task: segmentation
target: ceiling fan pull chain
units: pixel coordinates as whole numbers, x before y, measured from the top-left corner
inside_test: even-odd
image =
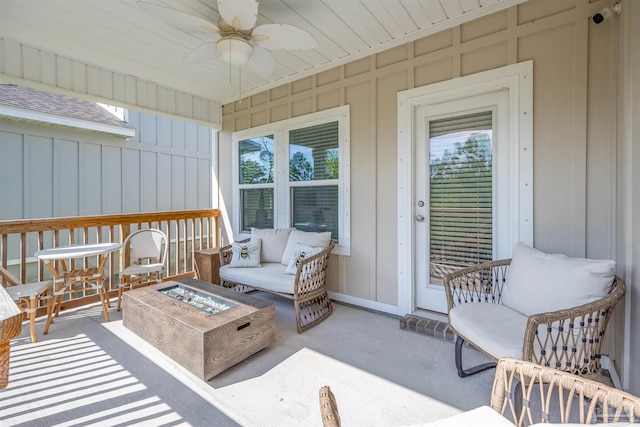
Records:
[[[242,94],[241,86],[242,82],[241,77],[241,67],[239,64],[238,68],[239,72],[239,82],[238,89],[239,87],[238,95],[239,103],[241,103],[242,99],[241,92]]]

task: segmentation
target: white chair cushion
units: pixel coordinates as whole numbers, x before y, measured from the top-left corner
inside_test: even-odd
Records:
[[[161,271],[164,269],[164,265],[161,263],[154,263],[152,264],[132,265],[124,269],[120,272],[120,276],[129,275],[142,275]]]
[[[570,308],[598,300],[606,295],[613,281],[615,270],[615,261],[609,260],[594,260],[582,258],[574,258],[559,254],[547,254],[528,246],[523,243],[518,243],[515,247],[510,267],[507,272],[505,285],[502,294],[502,303],[524,314],[529,315]]]
[[[284,265],[288,265],[293,255],[294,248],[298,243],[310,246],[320,246],[324,248],[328,247],[331,241],[331,232],[307,232],[293,229],[290,234],[285,248],[280,261]]]
[[[488,406],[482,406],[450,417],[424,424],[420,424],[420,426],[427,427],[512,427],[516,425]]]
[[[229,268],[261,267],[260,259],[261,257],[261,244],[262,240],[259,238],[252,237],[250,241],[242,243],[234,242],[231,249],[232,253],[232,258],[229,264]]]
[[[50,279],[46,281],[24,284],[20,284],[12,286],[6,286],[5,289],[6,291],[14,301],[18,301],[21,298],[29,298],[34,297],[42,293],[51,286],[52,282]]]
[[[477,302],[462,304],[451,309],[449,313],[449,324],[470,343],[497,359],[508,356],[522,359],[524,338],[528,317],[502,304]]]
[[[292,228],[282,229],[265,229],[251,228],[251,239],[261,239],[262,243],[260,261],[264,263],[273,262],[281,262],[282,257],[290,235]]]
[[[231,268],[227,265],[221,267],[219,271],[220,278],[227,281],[244,284],[251,287],[266,289],[276,292],[290,294],[294,293],[295,276],[284,274],[285,267],[278,262],[276,263],[262,263],[262,268],[257,269],[253,268]]]

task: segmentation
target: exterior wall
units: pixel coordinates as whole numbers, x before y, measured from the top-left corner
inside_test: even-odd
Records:
[[[640,162],[640,28],[637,24],[640,20],[640,5],[635,1],[629,0],[623,2],[623,12],[621,16],[620,37],[620,73],[619,98],[618,143],[619,167],[617,173],[618,181],[617,202],[618,208],[617,237],[620,264],[625,276],[627,287],[624,316],[617,310],[618,318],[624,318],[624,347],[619,350],[623,355],[623,383],[630,392],[640,396],[640,341],[636,337],[637,329],[640,324],[639,296],[640,292],[640,221],[640,170],[637,166]]]
[[[223,130],[219,136],[219,177],[221,201],[232,199],[230,132],[348,104],[351,111],[351,255],[332,260],[330,289],[352,302],[351,297],[369,307],[393,307],[398,305],[396,248],[397,244],[397,107],[397,92],[529,60],[534,63],[534,245],[541,250],[582,257],[615,259],[624,266],[617,245],[616,125],[618,41],[619,15],[599,25],[592,24],[590,17],[597,11],[611,5],[611,1],[565,0],[531,0],[520,5],[407,44],[271,90],[223,107]],[[622,316],[618,315],[610,325],[607,345],[616,363],[621,364]]]
[[[206,208],[211,208],[212,128],[137,112],[129,112],[129,122],[137,128],[137,136],[129,140],[109,135],[5,119],[0,119],[0,182],[3,202],[0,206],[0,219],[11,219],[74,216]]]
[[[339,282],[333,284],[333,289],[351,295],[393,305],[397,304],[395,248],[396,244],[396,94],[400,91],[532,59],[534,63],[534,240],[537,248],[575,256],[614,257],[614,209],[611,190],[615,188],[614,170],[615,162],[615,129],[616,71],[616,35],[615,18],[598,26],[590,23],[590,15],[609,2],[532,0],[521,5],[463,25],[292,83],[223,107],[223,131],[220,137],[220,159],[230,159],[226,133],[346,104],[351,105],[352,218],[352,255],[340,263]],[[224,199],[231,198],[231,168],[220,165],[220,179]]]

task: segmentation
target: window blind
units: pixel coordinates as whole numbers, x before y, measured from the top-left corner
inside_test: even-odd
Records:
[[[338,160],[339,134],[338,122],[331,122],[290,131],[289,135],[290,181],[302,181],[332,179],[338,179]]]
[[[443,275],[463,267],[492,259],[493,254],[492,187],[492,111],[429,121],[429,155],[430,177],[429,189],[430,215],[430,273],[432,283],[440,283]]]

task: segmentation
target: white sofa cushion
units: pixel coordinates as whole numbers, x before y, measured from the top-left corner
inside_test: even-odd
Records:
[[[219,270],[220,278],[227,281],[243,284],[251,287],[267,289],[271,291],[289,294],[294,294],[295,276],[284,274],[285,266],[277,262],[275,263],[262,263],[262,268],[257,269],[253,268],[230,268],[229,265],[222,266]]]
[[[262,244],[260,261],[264,263],[273,262],[281,262],[282,257],[290,235],[292,228],[282,229],[265,229],[251,228],[251,239],[262,239]]]
[[[297,272],[299,264],[303,259],[309,258],[321,252],[324,248],[320,246],[310,246],[298,243],[295,247],[291,258],[286,268],[285,269],[284,274],[295,275]]]
[[[469,342],[473,343],[477,347],[497,359],[508,356],[522,359],[523,353],[524,334],[526,329],[528,317],[502,304],[477,302],[461,304],[451,309],[449,313],[449,322],[452,327]]]
[[[502,294],[502,303],[524,314],[529,315],[570,308],[598,300],[606,295],[613,281],[615,270],[615,261],[609,260],[596,260],[569,257],[561,254],[547,254],[528,246],[523,243],[518,243],[515,247],[510,267],[507,272],[505,285]]]
[[[251,267],[261,267],[260,261],[261,243],[261,239],[256,239],[252,238],[251,241],[242,243],[234,242],[231,249],[232,253],[232,258],[228,266],[232,268]]]
[[[450,417],[419,425],[423,427],[508,427],[512,427],[516,425],[488,406],[482,406]]]
[[[331,241],[331,232],[307,232],[293,229],[290,234],[285,248],[280,261],[284,265],[288,265],[292,257],[295,246],[299,243],[309,246],[322,246],[323,248],[327,248]]]

